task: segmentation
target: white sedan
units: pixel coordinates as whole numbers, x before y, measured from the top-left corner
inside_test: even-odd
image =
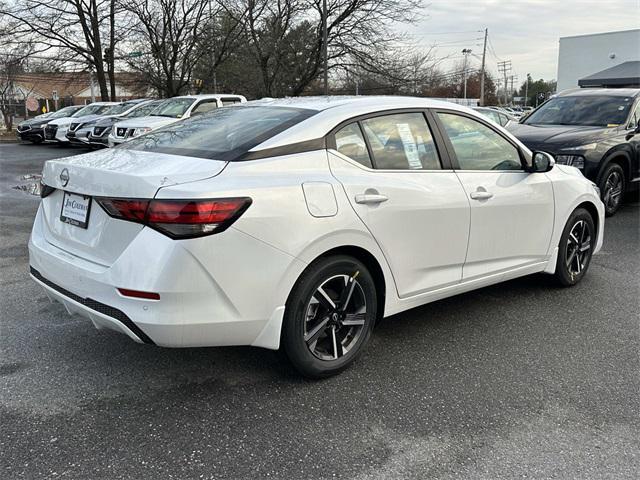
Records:
[[[170,347],[246,345],[285,350],[295,367],[308,377],[333,375],[349,365],[364,349],[377,319],[449,296],[537,272],[553,274],[561,285],[572,286],[582,279],[603,241],[604,211],[596,187],[573,167],[555,166],[549,154],[531,152],[508,132],[466,107],[418,98],[386,97],[324,97],[251,102],[186,120],[133,140],[119,148],[46,162],[43,174],[43,195],[29,244],[31,274],[51,298],[64,304],[68,311],[89,318],[97,328],[117,329],[136,341]]]

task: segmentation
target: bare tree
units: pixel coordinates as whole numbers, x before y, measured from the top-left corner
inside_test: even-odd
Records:
[[[2,114],[5,126],[8,131],[12,130],[13,126],[13,115],[16,101],[20,95],[24,100],[30,92],[22,92],[17,83],[20,75],[24,72],[27,54],[14,50],[0,54],[0,111]]]
[[[143,53],[140,57],[127,60],[130,67],[144,74],[149,84],[162,96],[170,97],[181,93],[190,85],[195,65],[207,51],[199,47],[199,38],[209,11],[209,0],[142,0],[125,4],[122,8],[134,15],[137,23],[131,30],[134,40]]]
[[[242,23],[250,53],[257,63],[262,80],[262,94],[270,96],[302,94],[324,71],[324,42],[322,29],[323,0],[218,0],[223,8],[235,19]],[[401,36],[393,30],[391,25],[395,22],[414,22],[421,0],[330,0],[327,7],[328,53],[330,69],[356,67],[380,73],[389,67],[397,42]]]
[[[116,30],[116,0],[10,0],[4,5],[0,6],[0,12],[13,26],[8,30],[11,36],[5,35],[3,41],[5,45],[38,44],[41,50],[52,50],[67,62],[73,62],[85,65],[95,73],[102,100],[109,100],[109,90],[107,86],[107,73],[110,77],[112,97],[115,97],[115,86],[113,53],[118,37]],[[104,47],[105,39],[110,53],[106,56],[110,60],[107,72]]]

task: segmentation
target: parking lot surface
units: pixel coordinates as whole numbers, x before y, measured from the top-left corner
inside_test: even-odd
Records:
[[[39,199],[13,187],[31,183],[27,175],[40,173],[44,160],[83,152],[79,150],[45,146],[0,145],[0,479],[68,478],[81,479],[158,478],[415,479],[581,478],[639,479],[640,475],[640,204],[632,199],[606,225],[604,250],[593,258],[589,273],[577,287],[560,290],[544,275],[534,275],[435,303],[386,319],[378,326],[364,355],[353,367],[335,378],[317,382],[302,380],[276,352],[246,347],[174,350],[136,344],[123,335],[96,331],[87,320],[69,316],[60,304],[52,304],[28,275],[27,239]]]

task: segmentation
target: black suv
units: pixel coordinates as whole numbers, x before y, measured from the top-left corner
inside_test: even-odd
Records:
[[[571,165],[581,170],[584,176],[595,182],[600,189],[607,216],[613,215],[620,205],[624,193],[637,188],[640,183],[640,89],[577,89],[562,92],[542,105],[518,123],[509,125],[508,129],[532,151],[542,150],[552,154],[558,164]]]

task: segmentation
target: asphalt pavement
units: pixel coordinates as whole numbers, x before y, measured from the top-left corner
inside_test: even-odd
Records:
[[[515,478],[638,479],[640,473],[640,204],[634,199],[606,222],[605,243],[582,283],[571,289],[556,288],[547,276],[537,274],[431,304],[384,320],[375,331],[367,351],[353,367],[337,377],[317,382],[302,380],[277,352],[246,347],[172,350],[137,344],[117,333],[96,331],[87,320],[69,316],[60,304],[52,304],[28,275],[27,240],[39,199],[26,191],[46,159],[83,152],[56,146],[2,145],[0,156],[0,479],[147,479],[341,478],[352,479],[510,479]]]

